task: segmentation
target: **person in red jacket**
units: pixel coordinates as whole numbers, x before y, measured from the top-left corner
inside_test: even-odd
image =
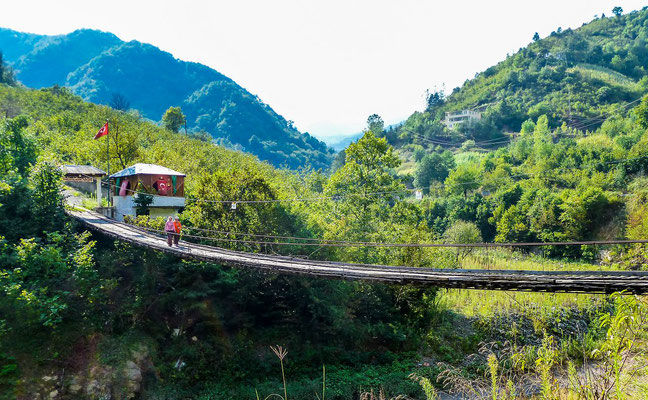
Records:
[[[174,222],[173,222],[175,230],[174,241],[174,245],[175,243],[176,247],[180,247],[178,245],[182,228],[182,226],[179,220],[179,217],[176,216]]]

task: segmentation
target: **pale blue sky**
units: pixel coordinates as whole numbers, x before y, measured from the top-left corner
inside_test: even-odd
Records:
[[[254,0],[206,1],[70,0],[44,1],[21,0],[3,4],[0,16],[0,26],[23,31],[45,34],[67,33],[78,28],[92,28],[112,32],[124,40],[137,40],[153,44],[181,59],[203,63],[227,75],[269,104],[287,119],[293,120],[298,128],[321,137],[360,132],[369,114],[378,113],[388,124],[398,122],[424,106],[423,95],[425,89],[445,84],[448,91],[530,42],[535,31],[544,37],[557,28],[577,27],[592,19],[595,14],[611,15],[611,8],[619,4],[627,12],[645,6],[645,1],[563,0],[524,1],[518,0],[460,1],[369,0],[365,1]]]

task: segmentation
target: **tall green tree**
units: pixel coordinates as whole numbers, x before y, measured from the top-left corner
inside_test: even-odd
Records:
[[[467,194],[471,191],[477,189],[480,185],[480,171],[478,166],[474,164],[462,164],[450,173],[448,177],[445,181],[445,184],[448,192],[454,194],[463,194],[464,198],[467,198]]]
[[[634,111],[637,119],[637,124],[644,129],[648,129],[648,96],[645,96],[642,100],[639,106],[636,107]]]
[[[420,234],[425,235],[425,230],[417,231],[419,221],[416,209],[413,205],[402,200],[409,193],[395,175],[393,169],[400,165],[400,161],[385,138],[378,138],[369,130],[363,137],[346,149],[346,164],[332,175],[324,189],[325,195],[338,197],[335,201],[324,203],[320,210],[322,214],[319,223],[326,238],[344,238],[348,240],[376,241],[402,240],[403,236]],[[339,250],[339,258],[344,259],[353,259],[366,262],[389,262],[380,251],[371,251],[366,248],[348,248]]]
[[[3,56],[2,52],[0,52],[0,84],[7,84],[11,85],[15,83],[15,82],[12,69],[4,63]]]
[[[384,138],[377,138],[373,131],[368,131],[356,143],[352,143],[345,151],[345,165],[333,175],[327,188],[328,193],[332,195],[349,196],[361,206],[367,207],[377,199],[371,193],[397,190],[404,188],[395,178],[391,170],[399,166],[401,162],[394,153],[392,148]],[[392,199],[393,195],[377,197],[382,198]]]
[[[381,136],[384,132],[384,122],[382,118],[377,114],[373,114],[368,117],[367,122],[367,129],[372,132],[377,136]]]
[[[163,126],[167,129],[173,132],[177,133],[180,129],[186,122],[186,118],[182,111],[180,107],[170,107],[165,113],[162,118]]]
[[[63,229],[65,218],[63,210],[62,179],[62,171],[50,162],[40,162],[34,168],[30,177],[30,183],[32,187],[32,210],[34,217],[34,221],[42,232],[51,232]]]
[[[618,6],[616,6],[612,9],[612,13],[617,17],[621,17],[623,11],[622,7]]]
[[[442,153],[435,152],[425,155],[419,163],[415,172],[415,178],[414,183],[416,187],[429,191],[429,187],[433,181],[442,182],[448,177],[450,170],[454,169],[455,165],[453,154],[449,151],[445,151]]]

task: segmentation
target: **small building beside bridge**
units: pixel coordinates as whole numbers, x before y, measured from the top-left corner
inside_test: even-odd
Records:
[[[107,188],[102,188],[102,178],[108,175],[103,170],[89,165],[64,165],[59,167],[63,174],[63,180],[66,185],[86,194],[94,194],[100,206],[102,203],[102,198],[106,198],[108,194]]]
[[[174,216],[185,206],[184,185],[185,174],[170,169],[159,165],[138,163],[111,175],[110,180],[115,211],[115,219],[123,221],[125,215],[136,216],[138,209],[137,198],[152,198],[151,203],[146,206],[146,210],[151,217],[161,217]]]

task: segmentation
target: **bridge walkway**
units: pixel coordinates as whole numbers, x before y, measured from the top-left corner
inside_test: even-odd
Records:
[[[648,271],[543,271],[464,269],[435,269],[398,266],[372,265],[309,260],[292,257],[258,254],[230,250],[183,241],[181,247],[168,247],[165,238],[130,225],[107,218],[97,213],[89,211],[67,210],[68,214],[75,218],[90,230],[142,247],[171,254],[180,258],[211,262],[234,267],[256,268],[278,273],[297,274],[336,279],[357,280],[447,288],[458,288],[547,292],[610,293],[624,290],[628,293],[648,293]]]

